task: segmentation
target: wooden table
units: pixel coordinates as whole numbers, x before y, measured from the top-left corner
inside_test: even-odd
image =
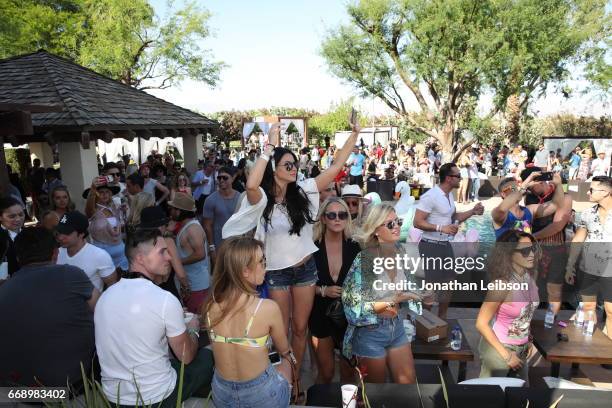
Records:
[[[460,350],[456,351],[452,350],[448,345],[450,342],[450,334],[453,328],[457,325],[461,328],[460,324],[454,319],[447,320],[448,326],[448,335],[446,338],[427,343],[416,336],[412,343],[412,352],[415,359],[441,360],[443,365],[447,366],[449,361],[459,361],[459,366],[457,382],[465,381],[467,366],[467,362],[474,360],[474,355],[464,334],[462,328],[462,345]]]
[[[534,345],[546,360],[551,362],[551,375],[555,377],[559,377],[561,363],[568,363],[572,364],[572,373],[577,373],[580,363],[591,364],[612,364],[612,341],[596,327],[593,337],[583,336],[581,328],[574,327],[572,322],[568,322],[568,328],[559,327],[557,323],[550,329],[545,328],[542,320],[533,320],[531,326],[531,330]],[[567,334],[569,339],[568,342],[558,341],[557,336],[560,332]]]

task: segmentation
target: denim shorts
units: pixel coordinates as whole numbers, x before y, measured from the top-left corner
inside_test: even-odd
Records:
[[[359,357],[376,358],[381,358],[385,357],[387,349],[399,347],[409,343],[404,328],[402,320],[397,317],[392,318],[378,317],[378,322],[372,325],[359,327],[355,329],[352,340],[352,346],[353,354]]]
[[[237,382],[225,380],[215,371],[212,382],[212,397],[215,408],[230,408],[234,407],[247,408],[258,408],[262,407],[271,408],[281,407],[285,408],[289,405],[290,395],[290,389],[289,384],[285,378],[270,364],[263,373],[254,379],[242,382]]]
[[[296,267],[290,267],[278,270],[267,271],[266,274],[265,279],[269,289],[276,290],[288,290],[292,286],[311,286],[315,285],[318,279],[317,267],[313,255],[303,264]]]
[[[125,271],[128,271],[129,267],[127,258],[125,254],[125,245],[123,241],[117,244],[108,244],[96,241],[93,241],[92,244],[97,247],[103,249],[108,252],[112,259],[115,267],[118,267]]]

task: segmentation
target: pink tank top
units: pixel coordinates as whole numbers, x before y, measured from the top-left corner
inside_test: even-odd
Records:
[[[511,300],[502,303],[499,308],[495,317],[492,329],[501,343],[513,345],[521,345],[526,344],[529,340],[530,326],[533,315],[539,304],[539,299],[537,287],[532,278],[530,278],[529,286],[531,290],[519,291],[514,291],[510,294]]]

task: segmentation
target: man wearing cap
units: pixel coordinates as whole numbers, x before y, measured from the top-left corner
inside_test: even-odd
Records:
[[[61,246],[58,256],[57,265],[72,265],[78,267],[83,270],[97,290],[102,292],[105,286],[108,287],[117,282],[117,276],[115,272],[115,267],[111,257],[106,251],[88,243],[86,239],[88,235],[88,229],[89,223],[87,217],[83,214],[77,211],[72,211],[63,215],[55,229],[57,233],[57,240]]]
[[[350,166],[349,175],[349,184],[354,185],[358,185],[361,189],[363,186],[363,177],[365,174],[365,161],[366,159],[364,155],[360,153],[359,147],[355,146],[347,162]]]
[[[191,293],[185,304],[189,311],[193,313],[200,313],[202,304],[204,303],[208,291],[210,278],[209,273],[210,267],[206,249],[207,245],[206,236],[202,227],[196,217],[196,206],[193,197],[185,193],[177,192],[173,200],[168,203],[170,210],[170,217],[176,222],[180,222],[182,226],[176,237],[176,246],[190,284]]]
[[[357,225],[361,225],[361,217],[363,213],[363,193],[360,186],[350,184],[343,187],[341,191],[341,197],[345,202],[349,208],[350,213],[353,221]]]

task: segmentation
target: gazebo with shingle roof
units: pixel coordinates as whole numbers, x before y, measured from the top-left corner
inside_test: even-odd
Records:
[[[123,138],[131,141],[137,137],[147,139],[151,137],[183,137],[186,164],[193,168],[202,154],[202,142],[200,134],[213,133],[219,126],[218,122],[106,77],[66,59],[41,50],[35,53],[0,60],[0,113],[11,112],[12,123],[6,120],[0,121],[0,136],[4,136],[4,141],[17,145],[26,143],[59,144],[60,160],[66,184],[77,197],[80,189],[86,187],[97,173],[97,166],[95,148],[91,149],[91,142],[100,139],[108,143],[115,138]],[[53,112],[29,112],[27,106],[53,106]],[[31,134],[21,134],[17,129],[27,129],[27,123],[16,124],[15,120],[26,121],[31,117]],[[78,180],[70,180],[80,168]]]

